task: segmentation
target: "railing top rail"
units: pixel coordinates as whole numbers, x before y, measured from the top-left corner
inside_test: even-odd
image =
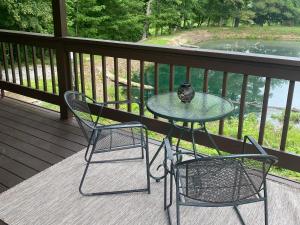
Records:
[[[15,31],[0,29],[0,41],[12,43],[21,44],[31,45],[39,47],[52,48],[56,48],[58,47],[60,43],[55,39],[53,35],[29,32]]]
[[[162,53],[166,54],[168,53],[175,54],[190,55],[206,57],[223,59],[230,60],[228,59],[234,60],[251,62],[262,63],[278,64],[295,66],[300,68],[300,58],[294,57],[279,56],[249,53],[234,52],[230,52],[218,50],[200,49],[195,48],[179,47],[174,47],[162,46],[147,44],[136,43],[116,41],[96,39],[86,38],[72,37],[68,37],[64,38],[65,43],[70,47],[80,50],[79,45],[73,46],[75,44],[83,43],[88,46],[95,45],[101,48],[101,47],[114,48],[114,47],[122,49],[150,51],[152,53]]]

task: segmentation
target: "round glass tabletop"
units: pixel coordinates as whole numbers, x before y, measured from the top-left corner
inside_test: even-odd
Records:
[[[175,92],[163,94],[153,96],[147,101],[146,106],[149,111],[155,115],[163,118],[172,120],[176,121],[189,122],[205,122],[219,120],[225,117],[233,111],[234,107],[231,101],[225,99],[211,94],[196,92],[193,100],[189,103],[182,103]]]

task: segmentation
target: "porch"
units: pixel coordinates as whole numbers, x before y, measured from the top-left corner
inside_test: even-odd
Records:
[[[58,113],[8,98],[2,98],[0,102],[0,144],[1,148],[0,167],[0,178],[1,192],[8,191],[1,195],[0,217],[8,224],[130,224],[168,224],[166,215],[163,209],[163,182],[158,183],[151,179],[151,195],[144,193],[96,197],[84,197],[79,194],[78,187],[84,167],[83,153],[81,150],[85,149],[83,137],[74,120],[60,121]],[[270,175],[268,179],[270,224],[274,225],[291,224],[299,224],[300,220],[299,214],[300,188],[298,183],[290,181]],[[143,162],[136,161],[129,163],[120,163],[99,165],[93,166],[91,175],[87,181],[93,189],[107,187],[115,189],[129,185],[139,187],[145,184]],[[186,208],[182,212],[182,223],[187,224],[238,224],[238,219],[232,208]],[[263,224],[263,203],[255,203],[245,206],[241,206],[241,211],[245,217],[245,221],[249,224]],[[158,146],[159,142],[150,140],[150,156],[153,155]],[[112,176],[111,171],[118,171],[118,176]],[[5,224],[2,220],[1,224]]]

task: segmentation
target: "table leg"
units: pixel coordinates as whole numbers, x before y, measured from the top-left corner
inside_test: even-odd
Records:
[[[162,142],[159,147],[158,149],[151,160],[149,164],[150,169],[151,167],[151,166],[157,157],[160,152],[163,148],[164,147],[164,143]],[[151,172],[150,170],[150,177],[156,180],[156,182],[158,182],[162,179],[166,177],[167,174],[165,172],[164,175],[160,176],[154,176]],[[171,123],[172,125],[171,129],[169,131],[167,136],[165,137],[168,138],[170,141],[170,137],[171,138],[174,131],[174,127],[173,123]],[[162,165],[163,164],[160,164],[157,169],[159,169]]]
[[[191,129],[192,141],[192,145],[195,159],[196,157],[197,159],[196,147],[194,135],[194,124],[192,121],[191,125]]]
[[[204,122],[203,124],[203,129],[205,133],[208,137],[211,143],[214,147],[218,153],[220,156],[221,154],[221,153],[218,146],[217,145],[210,134],[207,130]]]

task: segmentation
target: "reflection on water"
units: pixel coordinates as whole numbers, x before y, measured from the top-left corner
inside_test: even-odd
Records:
[[[234,51],[268,54],[287,56],[300,57],[300,42],[282,41],[266,41],[244,40],[219,40],[215,41],[209,41],[199,44],[200,48]],[[260,114],[262,105],[265,81],[265,77],[249,76],[247,88],[246,99],[247,106],[245,114],[253,112]],[[269,109],[268,118],[274,113],[280,113],[285,108],[289,83],[288,81],[272,79],[269,103],[269,107],[277,107]],[[242,74],[229,73],[227,91],[227,98],[231,99],[236,105],[235,115],[238,115],[239,111],[239,103],[243,78]],[[169,65],[159,64],[158,79],[159,93],[169,92],[169,87],[170,69]],[[223,72],[217,71],[209,71],[209,93],[220,95],[222,90]],[[197,68],[191,68],[191,84],[196,91],[202,91],[204,70]],[[185,80],[186,68],[181,66],[174,66],[174,90],[176,91],[180,84],[182,84]],[[145,75],[145,84],[150,85],[154,87],[154,65],[146,66]],[[300,96],[300,83],[296,83],[293,101],[293,108],[296,108],[300,110],[300,102],[298,96]],[[146,91],[145,97],[146,99],[152,95],[154,91]],[[139,74],[135,74],[133,77],[133,81],[139,82]],[[133,90],[133,95],[139,97],[139,90]],[[282,108],[281,110],[277,108]]]
[[[230,51],[249,53],[265,54],[272,55],[284,56],[293,57],[300,57],[300,42],[290,41],[278,41],[258,40],[236,39],[218,40],[209,41],[198,43],[198,47],[205,49],[210,49]]]
[[[300,42],[290,41],[279,41],[255,40],[235,39],[230,40],[220,40],[208,41],[197,44],[200,48],[207,49],[221,50],[248,53],[253,53],[273,55],[295,57],[300,57]],[[269,106],[285,108],[286,103],[287,94],[289,85],[288,81],[282,81],[280,85],[272,85],[270,98],[269,101]],[[300,100],[295,96],[300,96],[300,83],[296,81],[293,103],[294,108],[300,109]]]

